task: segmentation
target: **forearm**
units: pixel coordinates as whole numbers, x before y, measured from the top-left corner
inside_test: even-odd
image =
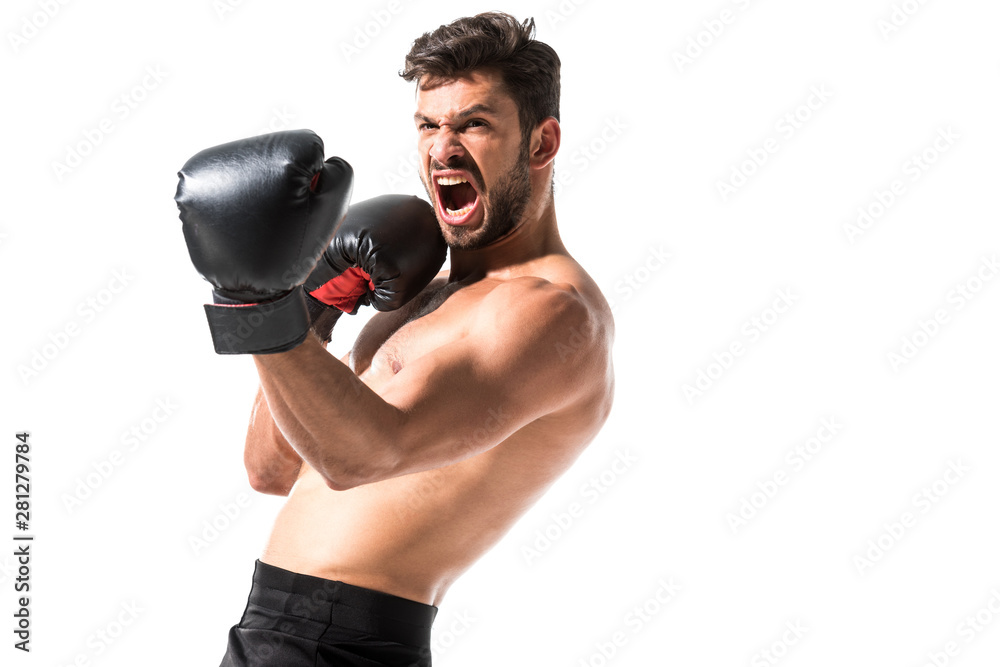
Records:
[[[262,388],[256,396],[249,423],[244,454],[244,461],[251,487],[262,493],[277,495],[288,495],[298,476],[303,460],[289,444],[272,418],[271,412]]]
[[[290,445],[299,456],[322,475],[332,489],[346,489],[383,477],[396,466],[396,450],[394,446],[402,430],[403,414],[369,388],[345,365],[327,352],[313,337],[287,353],[254,356],[271,415]]]

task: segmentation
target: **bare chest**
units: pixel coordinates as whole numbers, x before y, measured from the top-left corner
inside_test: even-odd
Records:
[[[396,374],[409,363],[464,336],[481,295],[478,290],[454,284],[446,284],[427,290],[400,311],[381,315],[381,321],[372,320],[359,336],[351,352],[351,367],[368,385],[373,385]]]

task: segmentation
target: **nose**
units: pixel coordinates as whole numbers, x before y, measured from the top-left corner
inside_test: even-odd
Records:
[[[435,134],[433,142],[430,147],[429,152],[430,157],[442,165],[448,165],[450,160],[454,158],[460,158],[464,156],[464,148],[460,142],[457,133],[453,132],[447,125],[443,125]]]

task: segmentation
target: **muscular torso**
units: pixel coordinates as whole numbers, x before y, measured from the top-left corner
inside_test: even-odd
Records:
[[[446,467],[410,474],[342,491],[332,491],[317,472],[305,464],[278,518],[261,560],[285,569],[341,581],[436,605],[454,580],[497,542],[557,477],[569,467],[603,422],[610,400],[610,388],[596,386],[593,395],[527,425],[491,449]],[[451,283],[441,276],[402,310],[374,315],[358,337],[348,359],[350,367],[375,392],[411,361],[466,335],[471,320],[485,295],[508,278]],[[544,258],[523,269],[535,277],[573,285],[597,314],[597,321],[610,330],[610,315],[598,288],[570,258],[561,255]],[[490,411],[491,419],[504,420],[503,410]],[[488,420],[483,423],[483,429],[498,428]]]

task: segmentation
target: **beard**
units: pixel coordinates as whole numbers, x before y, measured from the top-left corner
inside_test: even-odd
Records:
[[[518,155],[513,166],[499,177],[495,184],[487,188],[477,167],[473,164],[449,163],[447,167],[467,170],[477,179],[482,188],[480,195],[484,209],[483,223],[476,229],[469,229],[447,225],[439,221],[446,243],[450,248],[460,250],[474,250],[486,247],[509,233],[519,224],[530,199],[531,191],[529,161],[530,136],[527,141],[522,141]],[[432,188],[425,183],[429,196],[433,199],[435,195]]]

